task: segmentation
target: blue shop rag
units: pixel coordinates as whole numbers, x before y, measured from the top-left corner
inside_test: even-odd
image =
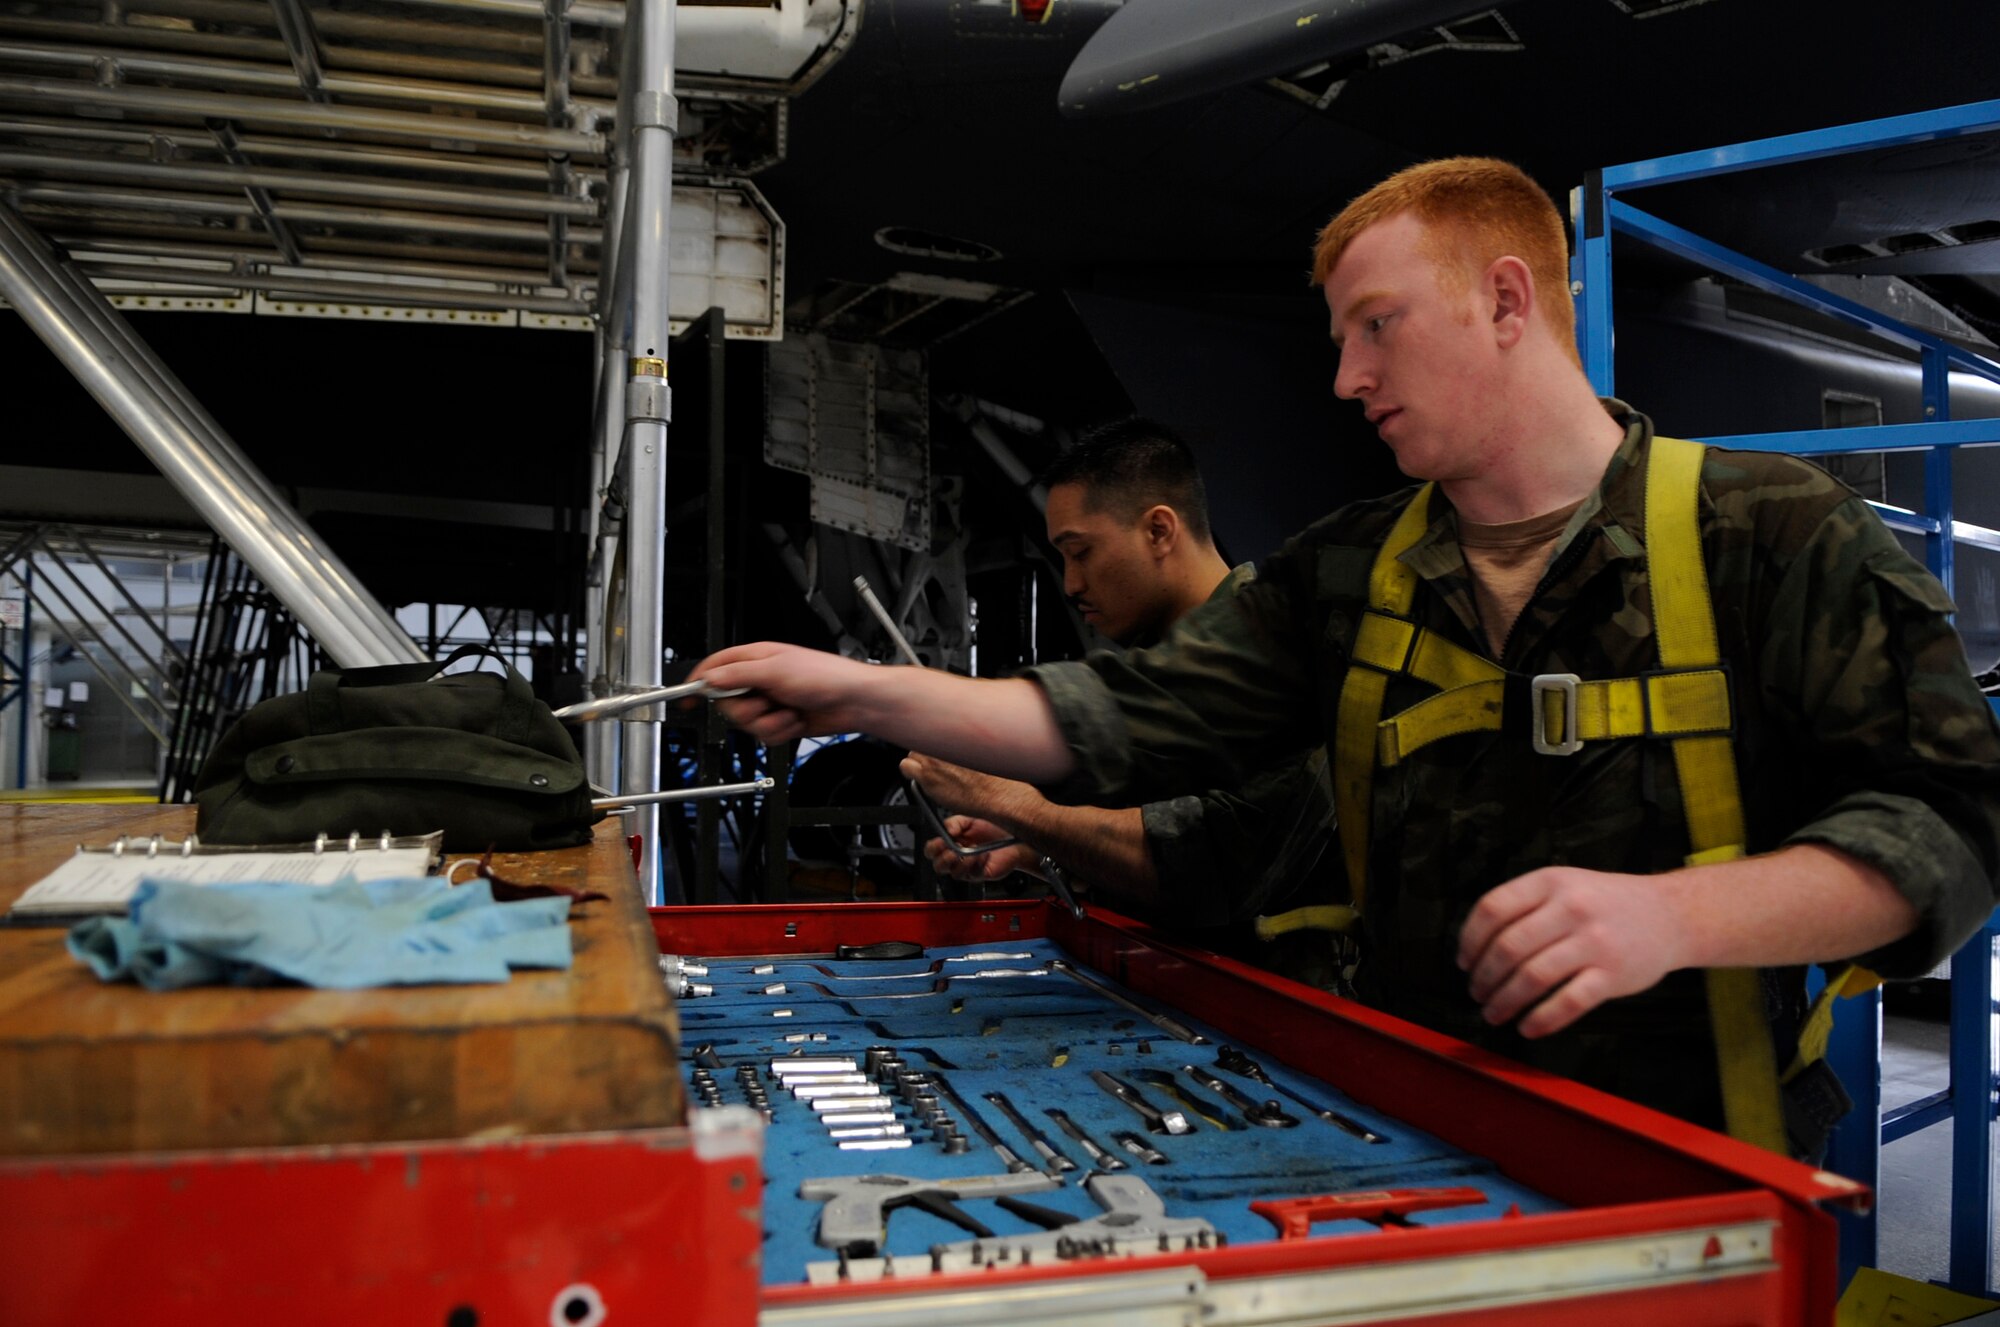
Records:
[[[283,882],[201,885],[146,879],[134,894],[125,917],[94,917],[70,929],[67,948],[107,982],[130,977],[153,991],[205,984],[264,985],[283,978],[323,988],[353,989],[389,985],[506,981],[514,968],[567,969],[571,963],[567,896],[497,904],[485,879],[454,887],[439,877],[344,882],[330,886]]]

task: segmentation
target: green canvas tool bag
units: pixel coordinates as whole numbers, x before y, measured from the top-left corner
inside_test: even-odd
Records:
[[[467,646],[439,664],[424,663],[316,672],[304,692],[272,698],[253,707],[222,735],[196,781],[197,835],[207,843],[304,843],[323,833],[333,837],[419,834],[442,830],[447,851],[520,850],[568,847],[586,843],[601,812],[594,809],[579,755],[567,732],[514,668],[482,646]],[[445,675],[442,669],[474,652],[499,660],[506,674],[483,671]]]

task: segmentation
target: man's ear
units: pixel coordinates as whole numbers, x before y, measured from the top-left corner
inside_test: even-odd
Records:
[[[1497,343],[1504,349],[1512,347],[1522,339],[1533,316],[1538,295],[1530,268],[1521,258],[1504,254],[1490,265],[1485,274],[1486,294],[1492,307],[1492,321]]]
[[[1164,557],[1176,547],[1183,532],[1181,520],[1176,510],[1165,504],[1157,504],[1142,513],[1140,522],[1151,552],[1157,558]]]

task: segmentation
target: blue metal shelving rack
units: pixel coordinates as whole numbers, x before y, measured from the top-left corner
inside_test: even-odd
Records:
[[[1929,566],[1949,591],[1953,589],[1956,542],[2000,549],[2000,533],[1958,523],[1953,516],[1952,455],[1957,446],[2000,444],[2000,420],[1953,421],[1950,409],[1950,375],[1954,370],[2000,382],[2000,364],[1699,236],[1633,205],[1628,196],[1647,188],[1876,149],[2000,131],[2000,99],[1636,162],[1594,172],[1571,198],[1577,241],[1572,276],[1583,365],[1601,395],[1614,394],[1613,237],[1624,236],[1797,303],[1911,351],[1921,363],[1923,423],[1712,437],[1706,442],[1807,455],[1921,449],[1925,452],[1925,512],[1878,507],[1887,524],[1923,535]],[[1879,1146],[1946,1118],[1953,1120],[1949,1285],[1968,1294],[1992,1294],[1991,1124],[1994,1107],[1993,948],[2000,912],[1951,960],[1951,1090],[1882,1113],[1880,1086],[1880,991],[1842,1002],[1830,1053],[1833,1065],[1855,1099],[1856,1109],[1835,1136],[1827,1164],[1831,1170],[1880,1188]],[[1876,1262],[1876,1224],[1874,1215],[1841,1218],[1843,1275]]]

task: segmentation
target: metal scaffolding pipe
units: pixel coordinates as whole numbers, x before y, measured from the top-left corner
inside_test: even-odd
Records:
[[[623,538],[627,572],[626,687],[640,689],[659,687],[663,672],[666,504],[665,484],[671,401],[667,370],[669,279],[668,265],[673,143],[678,119],[673,90],[676,15],[674,0],[631,0],[637,15],[626,35],[629,79],[622,81],[619,128],[627,137],[631,175],[620,247],[631,254],[629,370],[625,394],[626,518]],[[621,793],[650,792],[660,788],[662,735],[659,721],[624,724]],[[637,809],[635,830],[643,836],[641,881],[650,899],[664,902],[659,809],[649,804]]]
[[[187,655],[172,641],[166,620],[155,624],[149,607],[140,604],[126,586],[122,578],[114,574],[79,529],[66,526],[63,532],[69,543],[85,556],[120,596],[134,613],[144,618],[157,634],[166,659],[183,667],[188,663]],[[163,677],[167,677],[167,670],[148,655],[148,660]],[[43,547],[54,556],[57,551],[53,544],[44,539]],[[170,600],[162,605],[163,619],[170,605]],[[170,681],[169,690],[179,690]]]
[[[629,191],[629,151],[623,145],[614,150],[599,268],[596,350],[597,389],[593,419],[589,521],[591,561],[587,593],[585,674],[596,695],[614,690],[610,625],[612,612],[612,536],[604,529],[604,506],[618,477],[625,426],[623,392],[627,367],[629,287],[629,255],[622,236]],[[593,725],[586,729],[586,758],[592,782],[608,790],[617,786],[619,765],[614,725]]]
[[[45,532],[39,546],[53,565],[60,567],[80,596],[125,642],[147,667],[165,683],[170,693],[173,689],[167,670],[160,661],[98,596],[69,563],[63,560],[50,543]],[[130,605],[164,643],[168,644],[164,624],[155,624],[149,611],[138,605],[124,589],[123,585],[81,541],[76,543],[110,584],[118,588]],[[145,697],[163,712],[171,708],[135,675],[134,679],[145,692]],[[74,604],[45,572],[45,577],[74,613]]]
[[[102,72],[107,62],[122,79],[134,76],[180,82],[197,81],[222,89],[297,91],[297,76],[293,69],[242,61],[161,54],[128,48],[83,49],[48,43],[0,41],[0,57],[11,64]],[[510,113],[542,121],[546,106],[540,92],[519,92],[454,82],[326,73],[321,82],[326,93],[344,98],[364,98],[417,107],[446,106]],[[578,99],[579,108],[609,115],[614,106],[600,99]]]
[[[207,416],[108,303],[78,275],[62,266],[12,209],[0,205],[0,293],[196,509],[282,599],[333,659],[345,666],[419,661],[424,654]]]
[[[483,281],[538,290],[542,279],[542,258],[525,252],[454,247],[470,260],[462,265],[435,262],[437,246],[363,241],[337,236],[315,238],[318,254],[304,255],[303,267],[367,275],[385,273]],[[96,253],[201,258],[267,263],[279,260],[274,249],[259,246],[266,237],[248,230],[204,239],[213,229],[124,223],[111,232],[101,229],[92,218],[63,215],[46,208],[23,209],[48,219],[42,233],[66,249]],[[382,258],[416,258],[420,261],[378,262]],[[362,255],[370,260],[358,263],[340,255]],[[578,265],[594,274],[594,262]]]
[[[185,162],[167,164],[108,157],[0,149],[0,173],[26,173],[34,176],[136,183],[158,183],[219,190],[274,189],[293,196],[356,200],[505,215],[597,218],[598,206],[588,199],[467,186],[444,187],[301,170]]]
[[[448,10],[464,13],[483,13],[509,16],[529,20],[539,19],[542,12],[541,0],[407,0],[415,7]],[[604,0],[575,0],[571,7],[571,22],[578,25],[612,29],[625,27],[628,8],[637,8],[637,0],[631,0],[631,4],[608,3]]]
[[[350,36],[403,44],[491,50],[531,59],[539,56],[541,35],[527,30],[511,31],[487,25],[444,23],[318,8],[312,17],[324,38]],[[262,25],[270,14],[262,0],[132,0],[122,6],[127,28],[132,18],[141,14],[190,18],[241,27]]]
[[[301,0],[270,0],[273,14],[302,90],[309,101],[322,103],[330,100],[324,85],[324,53],[310,12]]]
[[[163,113],[323,131],[353,131],[430,143],[451,142],[502,147],[538,154],[560,150],[599,158],[605,150],[605,135],[543,126],[341,105],[322,105],[280,98],[124,85],[108,86],[79,80],[0,75],[0,100],[61,104],[75,107]]]
[[[72,21],[0,15],[0,35],[96,47],[115,45],[148,51],[240,58],[267,64],[291,58],[283,40],[268,37],[234,36],[172,28]],[[409,53],[406,49],[384,50],[322,42],[319,47],[324,69],[433,79],[449,83],[525,88],[542,86],[543,72],[525,64]],[[322,38],[339,33],[406,47],[426,40],[406,33],[406,29],[436,29],[438,25],[401,23],[363,18],[361,23],[333,24],[330,11],[317,11],[312,19]],[[504,50],[539,59],[543,47],[539,38],[501,47],[463,40],[469,30],[459,28],[453,38],[428,37],[432,43]],[[615,80],[597,76],[572,77],[576,89],[596,97],[615,93]],[[268,13],[262,6],[241,6],[253,14]],[[238,16],[224,21],[239,23],[256,21]]]
[[[132,698],[127,687],[111,674],[104,664],[64,622],[59,614],[52,610],[33,584],[24,581],[28,599],[41,610],[50,629],[60,636],[95,671],[111,694],[118,698],[157,742],[164,746],[169,740],[153,718],[145,713]],[[60,592],[50,583],[45,587],[61,596]]]
[[[546,243],[546,229],[532,223],[465,216],[461,217],[332,204],[274,203],[274,213],[284,221],[447,235],[478,239],[512,240],[540,246]],[[258,211],[250,202],[209,195],[125,192],[58,185],[23,185],[14,191],[21,202],[119,208],[137,212],[196,213],[234,217],[258,217]],[[597,227],[576,227],[571,236],[579,243],[594,244],[601,235]],[[316,247],[326,246],[315,238]]]
[[[330,257],[306,255],[297,266],[321,280],[364,279],[386,275],[484,283],[525,289],[530,293],[541,293],[538,270],[530,265],[509,268],[435,262],[372,260],[363,265]],[[206,260],[213,262],[276,264],[280,257],[268,248],[254,250],[222,243],[97,239],[79,234],[53,233],[48,238],[70,252],[72,259],[86,266],[108,260],[95,255]]]

